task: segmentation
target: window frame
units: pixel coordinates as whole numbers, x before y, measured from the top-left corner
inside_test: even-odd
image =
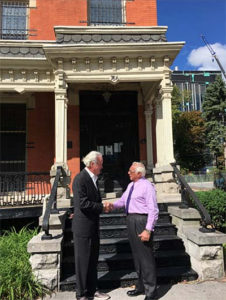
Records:
[[[3,40],[27,40],[29,31],[28,27],[29,19],[29,0],[0,0],[0,38]],[[10,7],[14,8],[18,7],[25,8],[25,28],[18,28],[19,22],[16,27],[16,29],[14,28],[4,28],[3,25],[3,18],[4,20],[3,12],[3,8],[5,4],[5,7]],[[12,17],[16,17],[16,15],[12,15]]]
[[[122,17],[122,21],[120,22],[91,22],[91,2],[94,0],[88,0],[87,7],[88,25],[89,26],[125,26],[126,24],[126,1],[128,0],[121,0],[121,8],[122,12],[121,13]],[[111,0],[113,4],[113,2],[115,0]],[[105,0],[101,0],[99,1],[103,1]]]

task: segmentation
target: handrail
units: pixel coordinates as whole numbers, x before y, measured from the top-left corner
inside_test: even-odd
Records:
[[[57,213],[59,212],[56,207],[56,201],[57,193],[57,189],[61,174],[62,174],[62,168],[61,166],[57,166],[56,176],[55,178],[49,199],[49,200],[47,203],[43,219],[42,228],[43,231],[45,232],[41,239],[44,240],[51,239],[52,237],[52,236],[49,232],[49,222],[50,214],[53,213]],[[52,208],[53,206],[53,210]]]
[[[201,223],[202,227],[200,230],[200,231],[205,232],[211,232],[215,231],[211,218],[208,212],[196,195],[190,187],[184,178],[181,174],[179,170],[174,163],[171,163],[172,168],[173,166],[174,171],[178,178],[181,185],[181,191],[182,203],[181,208],[187,208],[189,207],[188,202],[188,196],[190,196],[194,201],[198,208],[201,215],[202,222]]]

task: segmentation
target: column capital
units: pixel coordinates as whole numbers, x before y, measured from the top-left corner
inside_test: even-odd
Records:
[[[145,116],[147,114],[148,115],[153,113],[153,103],[148,102],[146,103],[145,104],[145,112],[144,110]]]
[[[67,91],[67,90],[62,89],[60,90],[55,90],[55,100],[63,100],[67,103],[68,102]]]
[[[65,79],[65,72],[62,70],[59,69],[54,72],[55,78],[55,91],[59,91],[58,90],[62,93],[61,91],[63,90],[67,91],[68,86]]]
[[[159,91],[161,99],[162,100],[166,98],[170,98],[171,100],[171,95],[173,88],[172,86],[167,86],[169,87],[161,87]]]
[[[144,111],[146,112],[144,112],[146,120],[148,119],[152,120],[151,119],[153,112],[153,108],[149,109]]]

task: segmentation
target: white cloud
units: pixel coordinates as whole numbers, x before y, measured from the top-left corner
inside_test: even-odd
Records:
[[[219,70],[218,64],[217,64],[215,60],[206,46],[205,46],[192,50],[188,57],[188,63],[194,67],[197,67],[198,70]],[[220,62],[224,69],[225,71],[226,69],[226,45],[223,45],[219,43],[216,43],[211,45],[211,46],[215,52]]]

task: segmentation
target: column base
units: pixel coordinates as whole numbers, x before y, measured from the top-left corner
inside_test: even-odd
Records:
[[[156,188],[158,194],[175,194],[179,193],[179,188],[173,175],[173,167],[170,165],[164,165],[166,166],[155,167],[153,170],[153,176]]]

